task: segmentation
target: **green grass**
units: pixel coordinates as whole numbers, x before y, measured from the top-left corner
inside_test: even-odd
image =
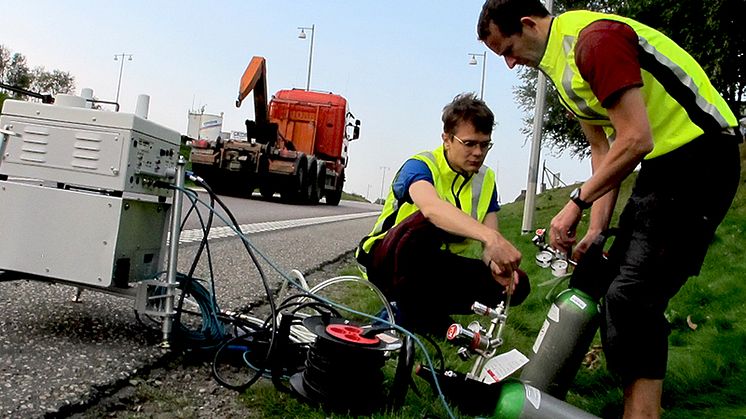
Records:
[[[690,279],[671,302],[666,314],[672,326],[667,377],[664,384],[663,418],[729,418],[746,417],[746,403],[742,400],[746,392],[746,204],[746,166],[742,170],[742,185],[726,218],[718,230],[700,275]],[[552,278],[551,273],[533,264],[535,249],[530,240],[533,235],[521,235],[523,201],[502,206],[499,225],[503,234],[519,248],[524,258],[522,268],[530,275],[533,293],[522,306],[511,311],[504,337],[506,342],[502,349],[506,351],[515,348],[528,355],[550,304],[545,298],[546,290],[536,286]],[[622,394],[615,381],[606,370],[603,358],[594,369],[581,368],[566,401],[591,413],[604,417],[620,417],[622,409]],[[285,395],[280,395],[267,383],[253,387],[245,397],[250,397],[265,417],[347,417],[302,404]],[[446,417],[445,411],[427,390],[421,399],[410,391],[405,408],[398,412],[382,413],[374,417],[389,418],[422,417]],[[537,197],[535,227],[544,227],[566,202],[569,192],[574,186],[548,191]],[[368,291],[358,287],[341,293],[338,300],[374,312],[381,306]],[[441,341],[448,367],[466,373],[472,364],[463,362],[455,355],[455,347]],[[616,224],[618,214],[630,193],[634,177],[624,182],[612,226]],[[580,229],[581,234],[587,226],[587,219],[583,219]],[[345,274],[356,274],[356,270],[350,266]],[[415,377],[416,382],[422,387],[425,382]],[[469,322],[469,317],[456,318],[463,322]],[[696,326],[696,330],[689,326],[687,318]],[[593,344],[601,344],[598,334]],[[390,364],[387,368],[390,378],[392,369]],[[742,147],[742,158],[746,155]]]
[[[367,202],[371,202],[362,196],[358,194],[353,193],[349,193],[344,191],[342,193],[342,197],[341,199],[350,201]]]

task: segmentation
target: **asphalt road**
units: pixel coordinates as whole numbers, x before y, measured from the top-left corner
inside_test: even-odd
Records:
[[[132,300],[97,292],[85,291],[80,302],[72,302],[76,288],[63,285],[19,280],[0,283],[0,417],[28,417],[55,416],[69,405],[79,405],[98,398],[103,389],[111,388],[162,358],[165,352],[159,347],[160,335],[145,328],[135,320]],[[249,238],[259,253],[273,263],[261,262],[273,287],[283,277],[278,271],[286,273],[293,269],[308,272],[352,250],[362,236],[368,233],[375,219],[371,215],[360,218],[249,234]],[[223,309],[237,309],[249,306],[262,299],[264,293],[257,271],[237,237],[226,237],[209,241],[219,303]],[[325,206],[292,206],[255,199],[249,200],[226,198],[226,203],[235,213],[240,224],[252,224],[280,220],[293,220],[378,211],[378,206],[344,201],[337,207]],[[184,273],[190,267],[198,242],[179,245],[179,270]],[[207,277],[207,264],[203,260],[196,272],[196,277]],[[185,229],[196,228],[199,224],[188,222]]]

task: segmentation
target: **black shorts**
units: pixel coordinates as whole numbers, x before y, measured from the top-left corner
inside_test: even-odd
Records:
[[[664,316],[668,303],[690,276],[698,274],[716,230],[732,203],[740,178],[740,157],[737,143],[734,138],[722,135],[711,135],[701,137],[670,153],[643,163],[631,196],[624,209],[619,222],[619,233],[609,252],[613,279],[604,299],[603,308],[605,319],[602,335],[608,367],[626,382],[639,378],[662,379],[666,372],[669,326]]]

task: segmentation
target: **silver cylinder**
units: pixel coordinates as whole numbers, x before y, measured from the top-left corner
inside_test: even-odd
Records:
[[[82,97],[73,95],[65,94],[58,94],[54,97],[55,99],[54,106],[72,107],[85,108],[87,101]]]
[[[142,94],[138,95],[135,112],[135,115],[140,117],[144,119],[148,119],[149,107],[150,96],[148,95]]]
[[[93,99],[93,89],[91,88],[84,88],[82,89],[81,90],[81,97],[86,100],[85,106],[84,107],[91,110],[93,103],[91,100]]]

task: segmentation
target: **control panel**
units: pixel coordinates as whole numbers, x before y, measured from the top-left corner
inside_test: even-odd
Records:
[[[106,191],[139,193],[162,196],[171,196],[171,189],[154,186],[157,181],[172,182],[177,160],[181,137],[179,133],[137,115],[71,106],[45,104],[13,100],[6,100],[0,118],[0,126],[11,133],[0,161],[0,175],[53,181],[73,188],[77,187],[99,189]]]

